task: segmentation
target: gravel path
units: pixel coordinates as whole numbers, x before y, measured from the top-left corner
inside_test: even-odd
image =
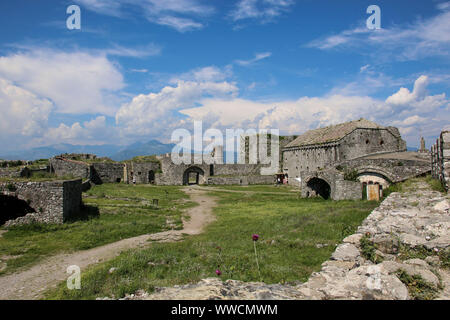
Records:
[[[151,241],[166,242],[177,241],[182,239],[184,235],[195,235],[201,233],[204,227],[215,219],[211,211],[216,205],[216,199],[206,195],[206,192],[195,188],[188,187],[183,190],[190,196],[191,200],[198,203],[198,206],[188,209],[187,212],[190,217],[189,221],[184,221],[184,228],[181,230],[174,230],[151,234],[143,235],[122,240],[99,247],[73,253],[53,256],[34,266],[27,270],[0,277],[0,299],[37,299],[42,298],[42,293],[48,289],[56,286],[62,281],[66,280],[69,275],[66,272],[67,267],[71,265],[76,265],[80,267],[81,271],[91,265],[108,260],[116,256],[121,252],[128,249],[143,247],[151,245]]]

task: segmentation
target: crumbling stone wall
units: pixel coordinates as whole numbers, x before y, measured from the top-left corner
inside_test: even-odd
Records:
[[[96,162],[91,164],[86,162],[68,159],[60,157],[56,157],[49,160],[50,171],[59,177],[66,176],[71,176],[83,179],[88,179],[93,183],[98,184],[119,182],[123,181],[124,175],[124,164],[116,162]],[[96,158],[92,155],[88,155],[92,158]]]
[[[156,183],[156,174],[161,173],[161,168],[160,163],[152,162],[127,162],[126,167],[126,177],[124,177],[124,181],[128,183],[132,183],[132,177],[136,177],[136,184],[143,184]],[[154,175],[152,183],[151,178],[152,173]]]
[[[71,176],[84,179],[89,179],[91,175],[91,170],[90,165],[84,162],[66,159],[60,157],[56,157],[49,160],[50,170],[52,172],[58,177],[67,176]]]
[[[320,189],[322,184],[324,188],[329,188],[329,198],[336,200],[358,200],[362,199],[362,184],[357,181],[349,181],[344,179],[343,173],[333,169],[325,170],[310,172],[312,171],[304,171],[300,173],[301,183],[301,195],[306,198],[308,197],[323,196]],[[312,179],[316,179],[319,184],[311,184]]]
[[[91,181],[97,184],[105,183],[109,183],[122,182],[124,174],[124,164],[120,163],[108,162],[101,162],[97,163],[93,163],[90,167],[91,172],[90,177]]]
[[[26,224],[35,222],[44,223],[55,223],[59,224],[75,217],[80,212],[81,200],[81,179],[76,180],[58,181],[32,182],[8,182],[0,183],[0,194],[7,196],[14,197],[24,201],[35,211],[17,219],[7,221],[4,226],[9,226],[19,224]]]
[[[433,178],[440,180],[447,191],[449,191],[450,181],[450,131],[443,131],[440,135],[435,144],[431,146],[431,151],[430,149],[431,157],[431,173]]]

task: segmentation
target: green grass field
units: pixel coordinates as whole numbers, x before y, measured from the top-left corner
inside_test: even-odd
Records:
[[[203,278],[216,276],[215,270],[220,269],[222,273],[221,278],[248,281],[263,281],[267,283],[292,283],[299,280],[306,281],[312,272],[320,270],[321,263],[328,259],[338,243],[346,236],[355,232],[356,228],[378,203],[363,201],[334,201],[318,199],[298,199],[296,194],[267,194],[218,192],[209,193],[220,200],[214,211],[217,220],[208,226],[202,235],[187,237],[183,242],[169,243],[153,243],[149,248],[130,250],[109,261],[89,268],[82,273],[81,290],[68,290],[63,282],[58,288],[47,293],[46,297],[50,299],[92,299],[106,296],[118,298],[141,289],[151,291],[157,286],[169,286],[196,282]],[[252,238],[253,233],[260,234],[260,239],[256,242],[260,269],[257,269]],[[272,186],[257,186],[260,191],[267,190],[272,191]],[[108,272],[112,267],[117,269],[112,274]]]
[[[79,220],[59,225],[53,225],[37,224],[12,227],[0,237],[0,263],[6,263],[6,267],[0,274],[13,272],[21,268],[28,267],[38,262],[45,257],[59,253],[88,249],[127,238],[144,234],[182,228],[182,213],[184,209],[195,204],[188,201],[188,196],[178,187],[159,187],[143,185],[136,186],[123,184],[105,184],[94,187],[85,194],[83,201],[86,206],[85,215]],[[152,199],[159,199],[158,209],[152,205]]]

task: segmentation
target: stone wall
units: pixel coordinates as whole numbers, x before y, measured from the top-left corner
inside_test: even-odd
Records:
[[[26,167],[18,167],[16,168],[0,168],[0,178],[4,177],[11,178],[29,177],[31,175],[31,171]]]
[[[260,175],[260,170],[262,166],[258,164],[218,164],[213,166],[213,175],[232,175],[241,176],[256,175]]]
[[[449,191],[450,181],[450,131],[443,131],[440,135],[435,144],[431,146],[431,173],[433,178],[440,180],[447,191]]]
[[[6,222],[5,226],[9,226],[17,224],[26,224],[35,222],[44,223],[62,223],[76,216],[80,211],[81,199],[81,179],[76,180],[60,181],[30,182],[10,182],[0,183],[0,194],[9,197],[13,197],[25,201],[35,212],[30,213],[14,220],[10,220]]]
[[[396,128],[388,128],[386,129],[357,129],[342,139],[340,143],[339,152],[339,158],[343,161],[360,157],[365,155],[378,153],[406,151],[406,142],[400,138],[400,134]]]
[[[250,175],[252,176],[232,176],[224,177],[210,176],[207,180],[207,184],[214,185],[266,185],[275,183],[275,176],[268,175],[266,176]]]
[[[282,151],[282,158],[283,172],[289,174],[289,178],[299,178],[301,171],[313,171],[328,168],[341,162],[357,158],[371,154],[406,151],[406,142],[402,140],[396,128],[389,127],[384,129],[356,129],[338,141],[318,145],[314,145],[285,148]]]
[[[50,172],[54,172],[57,177],[70,176],[83,179],[88,179],[93,183],[98,184],[119,182],[123,181],[124,175],[124,164],[116,162],[96,162],[91,164],[86,162],[68,159],[60,157],[56,157],[49,160]]]
[[[133,177],[135,177],[137,184],[143,184],[156,183],[156,174],[161,172],[161,167],[160,163],[150,162],[127,162],[126,167],[126,176],[123,180],[128,183],[133,183]],[[153,182],[152,180],[153,177]]]
[[[61,157],[56,157],[49,160],[50,170],[51,172],[55,173],[56,176],[60,177],[67,176],[71,176],[84,179],[89,179],[91,175],[91,170],[90,165],[84,162],[66,159],[60,158]]]
[[[397,159],[375,159],[360,158],[338,163],[343,167],[357,170],[359,174],[368,173],[377,173],[386,177],[389,182],[400,182],[410,178],[424,174],[430,171],[430,165],[428,161]]]
[[[344,174],[336,170],[330,169],[331,170],[312,171],[304,171],[300,173],[301,183],[301,196],[306,198],[311,197],[321,196],[327,199],[328,197],[334,200],[358,200],[362,199],[362,186],[361,182],[344,180]],[[312,179],[315,179],[314,184]]]
[[[362,185],[360,182],[350,181],[339,179],[335,181],[334,191],[332,194],[332,199],[335,200],[361,200],[362,198]]]
[[[100,162],[96,163],[93,163],[91,167],[91,173],[90,178],[93,182],[97,184],[106,183],[116,183],[123,181],[124,171],[124,164],[120,163],[104,162]]]

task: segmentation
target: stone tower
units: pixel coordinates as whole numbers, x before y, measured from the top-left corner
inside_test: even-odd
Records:
[[[419,152],[423,152],[421,153],[427,152],[426,148],[425,147],[425,141],[423,137],[421,137],[420,143],[420,147]]]

